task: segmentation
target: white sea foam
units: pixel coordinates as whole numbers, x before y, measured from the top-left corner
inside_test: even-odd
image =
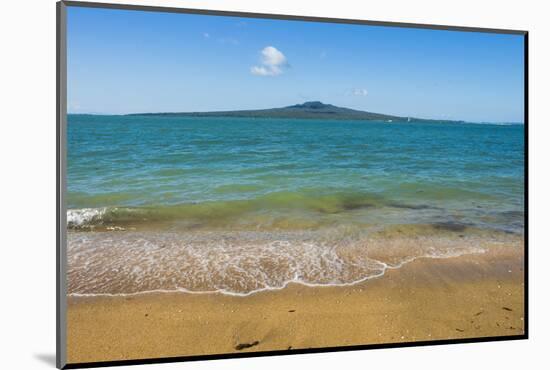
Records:
[[[394,240],[358,237],[347,239],[333,235],[329,236],[312,233],[267,233],[263,232],[217,233],[176,233],[126,232],[78,233],[69,233],[69,293],[74,296],[117,295],[131,295],[158,292],[181,292],[199,294],[218,293],[239,296],[245,296],[263,291],[282,289],[291,283],[313,286],[348,286],[383,275],[387,269],[396,269],[418,258],[448,258],[473,253],[484,253],[477,240],[415,237],[411,240]]]
[[[486,250],[481,249],[462,252],[450,253],[446,255],[421,256],[408,259],[396,265],[391,266],[379,261],[375,261],[383,267],[378,273],[371,275],[349,282],[313,283],[304,281],[294,277],[293,279],[284,281],[280,286],[268,286],[245,292],[238,292],[225,289],[219,289],[195,291],[182,287],[176,287],[172,289],[157,289],[140,291],[129,293],[69,293],[69,296],[78,297],[92,297],[107,296],[111,297],[124,296],[134,296],[162,293],[210,294],[219,294],[240,297],[244,297],[263,292],[270,291],[276,291],[284,289],[290,284],[296,284],[311,287],[343,287],[356,285],[365,281],[383,276],[388,269],[397,269],[412,261],[423,258],[447,258],[458,257],[467,254],[478,254],[485,253]]]
[[[79,227],[90,224],[94,222],[99,222],[106,212],[107,208],[84,208],[82,209],[71,209],[67,211],[67,225],[70,227]]]

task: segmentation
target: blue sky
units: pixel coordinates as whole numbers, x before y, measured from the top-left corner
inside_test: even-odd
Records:
[[[523,36],[465,32],[228,17],[68,7],[68,109],[70,113],[108,113],[199,111],[273,108],[314,100],[367,111],[415,117],[492,122],[523,122],[524,109]]]

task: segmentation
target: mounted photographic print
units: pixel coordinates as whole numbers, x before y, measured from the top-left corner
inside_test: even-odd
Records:
[[[269,355],[527,338],[526,210],[527,152],[527,32],[500,30],[75,2],[60,2],[58,8],[58,367],[78,367]]]

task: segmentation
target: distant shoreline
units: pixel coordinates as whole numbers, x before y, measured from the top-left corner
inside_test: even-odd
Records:
[[[310,101],[302,104],[298,104],[285,107],[265,109],[224,111],[198,112],[172,112],[150,113],[138,113],[128,114],[131,116],[175,116],[198,117],[235,117],[244,118],[248,117],[255,118],[276,118],[299,119],[320,119],[343,120],[386,121],[390,123],[394,122],[431,121],[430,119],[418,118],[410,116],[401,116],[357,110],[323,103],[319,101]],[[444,120],[444,122],[464,122],[453,120]]]
[[[262,117],[230,115],[213,115],[189,113],[139,113],[119,114],[97,113],[81,113],[69,112],[67,116],[83,116],[106,117],[145,117],[168,118],[217,118],[221,119],[226,118],[243,118],[253,120],[262,120],[266,119],[275,120],[284,120],[291,119],[308,121],[316,119],[322,121],[339,121],[344,122],[348,121],[355,122],[375,123],[404,124],[408,123],[413,124],[433,124],[456,125],[460,124],[471,125],[513,126],[524,126],[524,122],[481,122],[475,121],[453,120],[423,119],[412,119],[409,121],[404,120],[388,122],[383,120],[375,119],[368,120],[355,118],[351,119],[331,117],[332,118],[310,117],[272,117],[266,116]]]

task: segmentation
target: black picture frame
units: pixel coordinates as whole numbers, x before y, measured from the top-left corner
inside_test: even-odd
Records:
[[[56,329],[56,366],[60,369],[85,368],[192,361],[302,354],[328,352],[351,351],[373,349],[410,347],[499,341],[522,340],[529,338],[529,307],[528,303],[529,283],[528,255],[529,245],[528,201],[529,145],[529,88],[529,63],[528,30],[499,29],[442,25],[331,18],[306,16],[197,9],[93,2],[69,1],[59,1],[56,5],[56,38],[57,52],[56,75],[56,127],[57,131],[56,152]],[[371,344],[331,347],[222,354],[108,361],[81,363],[66,363],[66,316],[67,294],[66,274],[67,270],[66,251],[66,240],[67,230],[65,197],[66,191],[66,137],[67,115],[67,42],[66,13],[67,7],[80,7],[172,13],[194,14],[286,20],[363,25],[388,26],[392,27],[458,31],[521,35],[524,39],[524,223],[524,334],[517,335],[438,340],[397,343]]]

